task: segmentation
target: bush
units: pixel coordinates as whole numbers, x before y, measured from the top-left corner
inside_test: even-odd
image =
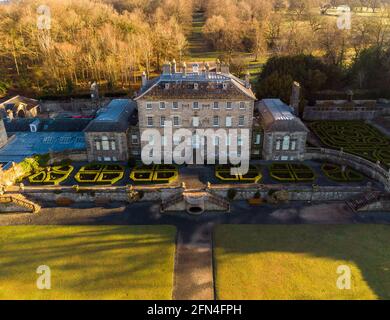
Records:
[[[237,190],[235,189],[229,189],[227,195],[228,199],[232,201],[236,197],[237,193]]]

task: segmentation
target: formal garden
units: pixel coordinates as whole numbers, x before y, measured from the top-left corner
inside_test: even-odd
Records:
[[[318,137],[323,144],[328,147],[344,151],[367,159],[373,162],[379,161],[386,166],[390,168],[390,140],[377,129],[361,121],[316,121],[309,124],[310,128]]]
[[[114,184],[119,181],[124,177],[124,167],[120,165],[114,164],[108,164],[92,163],[82,167],[75,176],[76,181],[82,184]]]
[[[101,185],[124,186],[128,184],[140,185],[179,184],[185,180],[185,173],[182,167],[170,164],[145,165],[140,163],[130,165],[114,163],[80,163],[68,161],[64,161],[54,165],[35,162],[30,167],[25,176],[21,177],[17,182],[29,185],[69,185]],[[247,173],[243,175],[239,174],[231,174],[231,169],[238,166],[224,165],[208,166],[199,171],[207,172],[206,176],[198,176],[205,185],[209,182],[213,184],[253,184],[260,183],[265,184],[284,183],[291,184],[295,183],[304,184],[324,184],[363,183],[370,180],[361,173],[347,166],[340,166],[332,163],[310,162],[263,162],[250,165]]]
[[[220,180],[227,183],[235,182],[246,183],[255,183],[259,182],[262,178],[261,167],[252,165],[250,165],[249,170],[245,175],[239,174],[231,175],[231,169],[235,166],[223,165],[219,165],[215,166],[215,176]]]
[[[136,183],[142,184],[161,183],[172,183],[178,179],[179,174],[178,169],[175,165],[165,164],[161,164],[157,165],[140,165],[133,168],[130,174],[130,179]]]

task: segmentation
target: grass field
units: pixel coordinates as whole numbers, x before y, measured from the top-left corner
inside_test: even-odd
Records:
[[[270,226],[242,225],[224,225],[217,228],[215,237],[216,275],[216,290],[218,299],[390,299],[390,227],[382,225],[337,225],[331,226],[319,225],[315,226],[303,225]],[[339,276],[336,269],[340,265],[348,265],[352,270],[351,290],[339,290],[335,284]]]
[[[168,226],[46,226],[7,226],[0,228],[0,299],[171,299],[173,286],[173,274],[175,243],[175,228]],[[37,280],[40,275],[35,272],[40,265],[46,265],[50,267],[51,273],[51,290],[38,290],[36,284]]]

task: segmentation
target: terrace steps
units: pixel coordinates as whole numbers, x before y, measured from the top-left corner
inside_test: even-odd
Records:
[[[18,207],[23,208],[28,210],[28,212],[35,213],[39,213],[39,212],[41,208],[38,204],[32,201],[27,199],[21,194],[3,194],[5,195],[0,195],[0,205],[5,204],[13,204],[17,206]]]
[[[367,193],[363,193],[357,197],[346,201],[347,205],[355,212],[356,212],[360,209],[379,200],[382,194],[382,192],[378,191],[374,191]]]
[[[206,211],[215,211],[230,212],[230,203],[225,199],[210,192],[206,190],[198,189],[200,190],[186,190],[180,193],[181,194],[176,194],[167,199],[162,201],[161,206],[161,212],[174,211],[186,211],[187,213],[199,215]]]

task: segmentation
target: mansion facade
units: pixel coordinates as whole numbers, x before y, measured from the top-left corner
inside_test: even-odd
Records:
[[[89,161],[126,161],[130,158],[140,158],[142,148],[153,141],[141,141],[141,136],[147,129],[155,129],[163,136],[168,120],[171,124],[173,132],[183,128],[192,131],[192,147],[194,152],[201,148],[208,150],[202,137],[197,136],[197,130],[237,129],[239,141],[241,132],[245,128],[249,134],[249,150],[251,158],[269,160],[302,160],[305,150],[307,129],[300,119],[294,115],[294,107],[286,105],[278,99],[268,99],[257,101],[249,81],[249,73],[243,81],[230,73],[226,65],[218,65],[212,72],[206,63],[201,70],[198,64],[193,64],[192,69],[188,70],[185,64],[178,67],[174,62],[164,64],[162,75],[149,81],[143,73],[141,90],[133,100],[127,99],[114,100],[84,129]],[[217,156],[221,141],[216,140],[212,143]],[[161,143],[163,149],[168,143],[164,139]],[[238,141],[238,154],[243,142]],[[173,147],[181,141],[172,141]],[[224,141],[229,145],[230,141]]]

